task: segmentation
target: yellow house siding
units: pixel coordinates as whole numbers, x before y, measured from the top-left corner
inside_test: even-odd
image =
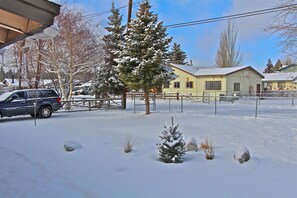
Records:
[[[196,95],[196,87],[197,83],[196,81],[196,77],[188,73],[183,71],[173,67],[175,75],[179,76],[174,80],[170,82],[170,84],[169,88],[163,88],[163,92],[168,93],[176,93],[178,92],[184,95]],[[193,88],[186,88],[186,82],[188,81],[192,81],[193,83]],[[180,82],[180,88],[174,88],[174,82]]]
[[[269,90],[275,91],[278,90],[297,90],[297,84],[291,81],[268,81],[263,83],[265,88],[269,87]],[[284,83],[284,88],[280,88],[279,85],[279,83]]]
[[[220,93],[225,93],[226,91],[226,80],[225,76],[202,76],[197,78],[198,80],[198,84],[201,86],[198,86],[198,91],[197,91],[199,96],[202,96],[206,94],[212,96],[219,96]],[[221,81],[221,90],[206,90],[206,81]]]
[[[226,90],[228,90],[226,94],[231,95],[235,93],[239,93],[243,95],[252,94],[256,94],[258,83],[260,86],[260,90],[262,90],[262,78],[256,73],[252,70],[248,68],[246,68],[246,69],[238,71],[234,73],[230,74],[226,76],[227,80],[227,86]],[[234,91],[234,83],[240,83],[240,91]]]
[[[192,74],[175,67],[173,67],[175,75],[178,77],[170,82],[169,88],[163,88],[163,92],[168,93],[175,93],[179,92],[182,95],[203,96],[207,95],[212,97],[214,96],[218,96],[221,94],[227,95],[231,95],[235,93],[248,94],[255,94],[257,90],[257,85],[259,85],[261,90],[262,79],[262,75],[261,75],[254,70],[249,67],[226,75],[220,74],[222,75],[199,75],[195,76]],[[206,90],[206,81],[221,81],[221,90]],[[193,81],[193,88],[186,88],[186,81]],[[234,83],[240,83],[240,91],[234,91]],[[174,82],[180,82],[180,88],[174,88]]]

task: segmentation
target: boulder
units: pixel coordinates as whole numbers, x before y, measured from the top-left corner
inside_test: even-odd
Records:
[[[247,162],[250,158],[250,154],[249,150],[245,147],[241,147],[237,149],[233,157],[234,157],[234,159],[238,161],[238,162],[242,164],[242,163]]]
[[[186,151],[198,151],[198,144],[195,138],[189,138],[186,142]]]
[[[64,147],[67,152],[69,152],[73,151],[82,147],[80,143],[78,142],[72,141],[68,141],[64,143]]]

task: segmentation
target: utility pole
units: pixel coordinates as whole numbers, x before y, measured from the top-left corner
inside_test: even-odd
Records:
[[[131,21],[132,14],[132,10],[133,0],[129,0],[128,8],[127,25],[127,33],[125,34],[128,34],[128,30],[129,24]],[[127,98],[127,94],[128,90],[127,85],[124,85],[123,92],[123,97],[122,108],[125,109],[126,109]]]
[[[129,0],[128,9],[128,15],[127,28],[131,20],[132,12],[132,7],[133,3],[132,0]]]

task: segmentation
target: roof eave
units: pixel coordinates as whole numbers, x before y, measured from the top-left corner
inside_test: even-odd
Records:
[[[226,75],[226,76],[237,72],[248,68],[255,72],[256,73],[260,76],[262,77],[260,78],[265,78],[264,75],[263,75],[252,67],[253,66],[246,66],[244,67],[243,67],[235,71],[230,72],[224,75]]]
[[[54,22],[54,18],[60,13],[60,5],[46,0],[0,0],[0,45],[0,49],[25,38],[41,32],[46,28],[51,26]]]

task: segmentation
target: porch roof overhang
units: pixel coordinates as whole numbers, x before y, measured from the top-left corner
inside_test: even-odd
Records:
[[[39,33],[41,33],[44,29],[53,25],[54,19],[60,12],[60,5],[54,3],[47,0],[0,0],[0,49],[5,47],[20,40],[22,40],[29,36]]]

